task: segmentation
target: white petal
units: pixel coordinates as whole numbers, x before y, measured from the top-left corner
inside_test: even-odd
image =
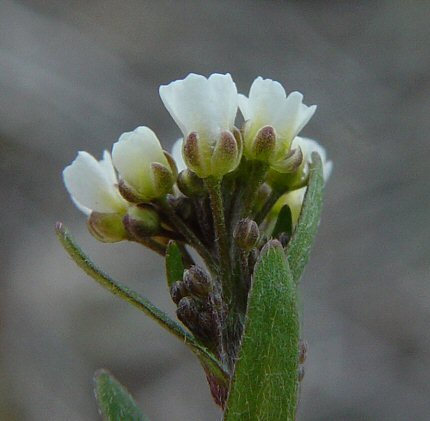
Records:
[[[187,167],[182,154],[183,138],[179,138],[174,144],[172,148],[172,155],[176,163],[179,172],[186,169]]]
[[[165,106],[183,133],[185,138],[192,131],[198,131],[201,138],[205,137],[210,141],[217,138],[221,130],[228,130],[232,128],[237,110],[237,89],[230,75],[213,74],[207,80],[204,76],[193,74],[189,74],[185,79],[175,81],[167,85],[161,86],[159,90],[161,98]]]
[[[325,149],[323,146],[313,139],[296,136],[292,143],[292,148],[300,146],[302,150],[305,162],[310,163],[311,159],[312,152],[317,152],[321,157],[323,165],[323,169],[324,179],[326,183],[329,178],[332,171],[333,165],[332,161],[327,161],[327,154]]]
[[[108,169],[108,160],[99,162],[89,153],[81,151],[71,165],[65,168],[63,172],[63,178],[67,189],[77,207],[87,215],[93,210],[98,212],[109,213],[119,212],[125,209],[125,202],[119,194],[115,186],[116,179],[112,181],[112,177],[113,168]]]
[[[138,191],[145,194],[150,189],[152,189],[152,180],[150,176],[150,169],[151,163],[156,162],[161,164],[169,168],[168,162],[164,155],[162,148],[158,139],[154,132],[147,127],[141,126],[130,132],[123,133],[117,142],[113,145],[112,156],[114,164],[121,176],[127,183]]]

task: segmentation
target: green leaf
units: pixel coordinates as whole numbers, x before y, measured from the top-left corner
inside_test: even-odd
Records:
[[[293,278],[297,284],[309,259],[310,253],[314,239],[319,224],[322,207],[324,183],[322,163],[320,156],[315,151],[312,155],[312,162],[310,165],[310,171],[308,185],[297,226],[287,247],[286,252],[289,264]]]
[[[285,233],[289,235],[290,237],[292,230],[292,216],[290,207],[288,205],[284,205],[279,213],[275,227],[272,233],[272,237],[277,238],[281,233]]]
[[[241,349],[235,370],[224,420],[229,421],[293,421],[295,417],[298,389],[298,369],[299,325],[296,294],[296,288],[281,244],[276,240],[271,240],[262,250],[260,259],[256,266],[249,298]]]
[[[183,328],[180,324],[173,320],[165,313],[159,309],[146,298],[141,296],[137,293],[113,279],[96,266],[74,241],[62,223],[57,223],[56,228],[57,235],[64,248],[77,265],[82,268],[85,272],[97,282],[112,293],[136,307],[157,322],[164,328],[183,342],[196,354],[204,368],[221,381],[226,383],[228,378],[228,373],[225,368],[212,353],[191,334]]]
[[[149,419],[145,417],[128,392],[107,370],[100,370],[96,372],[94,380],[95,384],[95,393],[98,404],[103,420],[108,421],[149,421]]]
[[[177,281],[182,280],[184,270],[184,266],[182,258],[182,254],[180,249],[178,245],[175,241],[171,240],[168,244],[166,252],[166,258],[165,262],[166,264],[166,268],[167,280],[169,288]]]

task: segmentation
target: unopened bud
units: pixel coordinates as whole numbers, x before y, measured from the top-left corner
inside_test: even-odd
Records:
[[[197,323],[199,314],[199,310],[196,301],[190,297],[184,297],[178,302],[178,306],[176,312],[177,316],[181,322],[191,330],[193,330]]]
[[[241,145],[231,131],[223,131],[215,146],[211,161],[212,170],[210,175],[215,176],[222,176],[234,170],[239,164],[242,152]]]
[[[177,185],[179,189],[185,196],[190,197],[197,197],[201,196],[205,194],[205,186],[203,180],[199,177],[192,171],[187,168],[179,173],[177,180]]]
[[[178,304],[181,299],[188,294],[187,293],[187,292],[182,281],[175,281],[177,282],[173,283],[170,289],[170,294],[172,299],[175,304]]]
[[[192,294],[201,297],[207,296],[211,288],[211,281],[209,276],[204,269],[198,266],[194,265],[184,272],[183,278],[183,282],[186,289]]]
[[[239,221],[236,226],[233,234],[236,244],[241,248],[247,251],[252,249],[257,244],[260,235],[258,226],[256,222],[248,218],[246,218]]]
[[[142,204],[143,205],[130,206],[123,220],[124,225],[128,232],[134,237],[140,238],[141,237],[148,237],[156,235],[160,229],[160,219],[158,214],[155,209],[151,206]]]
[[[171,191],[173,185],[175,180],[171,170],[162,164],[156,162],[152,162],[151,167],[152,177],[154,189],[156,193],[154,193],[154,198],[156,198],[164,196]]]
[[[122,241],[128,238],[128,236],[123,224],[122,219],[122,215],[114,213],[99,213],[93,211],[90,216],[88,220],[87,224],[89,231],[94,237],[100,241],[109,243]]]

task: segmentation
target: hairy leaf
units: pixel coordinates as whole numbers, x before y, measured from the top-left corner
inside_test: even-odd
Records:
[[[132,397],[124,387],[106,370],[100,370],[96,372],[94,380],[95,384],[95,393],[102,418],[106,421],[150,421],[143,414],[134,401]]]
[[[295,417],[298,388],[298,366],[299,324],[296,299],[296,288],[281,244],[273,239],[263,248],[260,259],[256,266],[249,298],[242,344],[233,379],[224,420],[229,421],[293,421]]]
[[[322,207],[324,181],[321,158],[315,151],[312,155],[312,162],[310,165],[310,172],[308,185],[297,226],[286,250],[289,265],[294,279],[297,284],[309,259],[311,249],[317,230],[319,224]]]

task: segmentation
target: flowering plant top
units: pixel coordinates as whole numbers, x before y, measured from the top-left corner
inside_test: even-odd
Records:
[[[248,97],[238,93],[230,74],[212,74],[209,78],[191,73],[185,78],[160,87],[161,99],[182,133],[171,154],[163,150],[157,135],[148,127],[142,126],[123,134],[113,146],[111,155],[106,151],[100,162],[84,151],[63,171],[64,182],[73,202],[88,218],[89,231],[102,242],[135,241],[166,257],[167,280],[171,297],[177,308],[176,315],[184,327],[169,318],[145,299],[125,288],[97,269],[75,244],[62,225],[58,226],[58,234],[66,249],[79,265],[104,286],[149,314],[175,335],[185,340],[202,363],[214,399],[225,411],[225,419],[233,420],[238,412],[253,414],[257,410],[237,398],[243,391],[268,386],[272,399],[280,399],[285,407],[274,419],[266,407],[265,419],[292,420],[297,401],[297,385],[300,380],[305,346],[300,340],[296,298],[296,287],[308,257],[311,243],[318,224],[323,185],[330,175],[332,164],[327,160],[324,148],[315,141],[298,136],[317,108],[303,104],[303,95],[298,92],[287,94],[280,83],[259,77],[251,85]],[[282,386],[271,380],[270,371],[279,370]],[[239,129],[235,124],[239,109],[245,123]],[[199,254],[203,263],[198,265],[190,251],[191,247]],[[263,331],[277,331],[262,341]],[[260,351],[269,359],[258,364]],[[252,376],[254,384],[249,384],[249,371],[256,371]],[[266,307],[269,297],[275,308]],[[271,343],[275,336],[279,349]]]

